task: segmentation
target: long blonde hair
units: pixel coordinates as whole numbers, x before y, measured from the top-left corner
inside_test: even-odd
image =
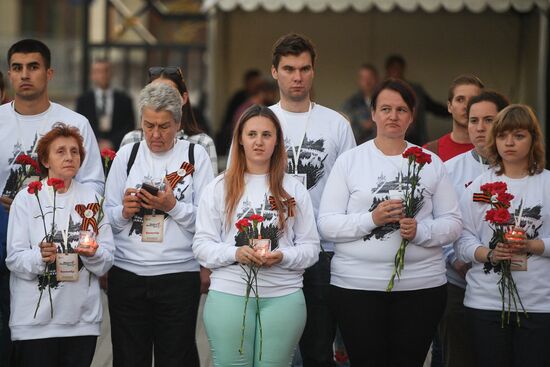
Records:
[[[246,122],[250,119],[257,116],[268,118],[274,125],[276,132],[276,144],[270,160],[269,175],[269,187],[271,194],[274,198],[278,213],[279,221],[279,229],[283,230],[285,226],[285,207],[282,201],[290,198],[290,196],[283,187],[284,176],[288,165],[287,157],[282,130],[280,123],[273,111],[266,107],[261,105],[253,105],[244,112],[239,119],[233,133],[231,153],[229,159],[229,167],[224,174],[225,186],[225,200],[226,222],[229,226],[232,220],[236,207],[244,192],[244,188],[245,184],[244,175],[247,169],[244,148],[240,143],[240,139]]]

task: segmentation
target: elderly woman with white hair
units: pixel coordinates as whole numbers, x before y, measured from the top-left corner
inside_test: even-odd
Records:
[[[195,342],[195,328],[200,286],[199,265],[194,258],[191,247],[194,234],[196,209],[203,189],[213,178],[212,167],[207,152],[200,146],[175,138],[180,126],[182,106],[181,97],[175,89],[163,84],[149,84],[139,94],[139,107],[145,140],[121,148],[114,161],[106,185],[106,211],[111,220],[115,243],[115,263],[109,274],[109,306],[111,321],[114,366],[151,367],[153,351],[156,366],[199,366],[198,355]]]

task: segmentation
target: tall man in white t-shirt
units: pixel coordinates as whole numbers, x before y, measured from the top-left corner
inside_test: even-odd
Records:
[[[356,146],[352,130],[346,119],[337,112],[310,101],[310,93],[313,83],[316,52],[311,41],[302,35],[288,34],[277,40],[273,48],[272,75],[278,84],[280,92],[280,102],[270,107],[279,119],[283,129],[289,161],[288,172],[292,174],[306,186],[311,196],[316,218],[322,193],[332,167],[338,156],[347,150]],[[321,240],[322,250],[317,264],[305,271],[303,288],[307,307],[307,322],[300,343],[300,348],[304,367],[313,366],[317,367],[334,366],[332,345],[334,340],[336,326],[328,305],[328,299],[330,275],[330,261],[333,254],[334,244]]]
[[[32,39],[26,39],[13,44],[8,51],[8,76],[15,94],[14,101],[0,106],[0,135],[3,139],[0,145],[0,203],[7,212],[17,192],[16,183],[22,175],[22,171],[19,165],[14,163],[19,155],[29,155],[36,160],[36,145],[41,136],[48,132],[54,123],[61,122],[77,127],[83,137],[86,156],[76,178],[79,182],[89,185],[90,189],[103,194],[104,178],[98,145],[92,130],[86,118],[64,107],[49,100],[47,87],[54,74],[51,64],[51,54],[49,48],[42,42]],[[0,342],[0,366],[4,366],[9,354],[3,347],[9,344],[9,337],[1,337]],[[0,271],[0,281],[4,281],[10,275],[7,271]],[[4,294],[4,286],[0,298],[5,299],[9,297],[9,293]]]

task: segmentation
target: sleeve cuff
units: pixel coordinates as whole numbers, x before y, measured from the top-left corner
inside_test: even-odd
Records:
[[[111,211],[112,215],[110,219],[112,224],[117,228],[121,229],[122,228],[128,223],[129,219],[125,219],[122,214],[123,209],[123,205],[119,205],[115,209]]]
[[[228,263],[232,263],[236,261],[236,252],[238,248],[235,246],[230,246],[225,249],[224,254],[225,259],[224,260]]]
[[[410,242],[413,244],[421,246],[422,243],[426,242],[429,238],[428,233],[428,229],[426,226],[421,223],[417,222],[417,230],[416,235],[412,241]]]
[[[368,212],[363,215],[364,220],[362,221],[361,230],[365,233],[367,234],[373,231],[377,226],[373,221],[372,212]]]
[[[484,262],[477,261],[475,257],[475,253],[478,247],[484,247],[484,246],[480,244],[476,246],[470,246],[467,250],[465,254],[467,258],[466,257],[465,262],[470,262],[478,264],[482,263]]]
[[[550,257],[550,238],[544,238],[546,239],[542,239],[544,247],[543,254],[542,252],[542,256],[546,257]]]

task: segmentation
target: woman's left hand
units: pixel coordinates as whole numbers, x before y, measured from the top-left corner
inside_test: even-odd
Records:
[[[97,242],[93,242],[93,243],[87,246],[79,246],[74,249],[75,253],[87,257],[93,257],[95,254],[97,250],[98,246]]]
[[[165,179],[165,191],[158,191],[157,195],[153,195],[145,190],[139,190],[138,196],[142,202],[142,206],[147,209],[153,209],[160,210],[164,212],[168,212],[173,209],[176,204],[176,200],[173,194],[173,190]]]
[[[263,265],[263,266],[268,267],[270,267],[281,262],[283,259],[283,253],[280,251],[275,251],[271,252],[268,252],[264,257],[265,261]]]
[[[402,238],[410,241],[413,240],[416,235],[417,227],[417,223],[415,219],[413,218],[403,218],[399,220],[400,228],[400,234]]]

